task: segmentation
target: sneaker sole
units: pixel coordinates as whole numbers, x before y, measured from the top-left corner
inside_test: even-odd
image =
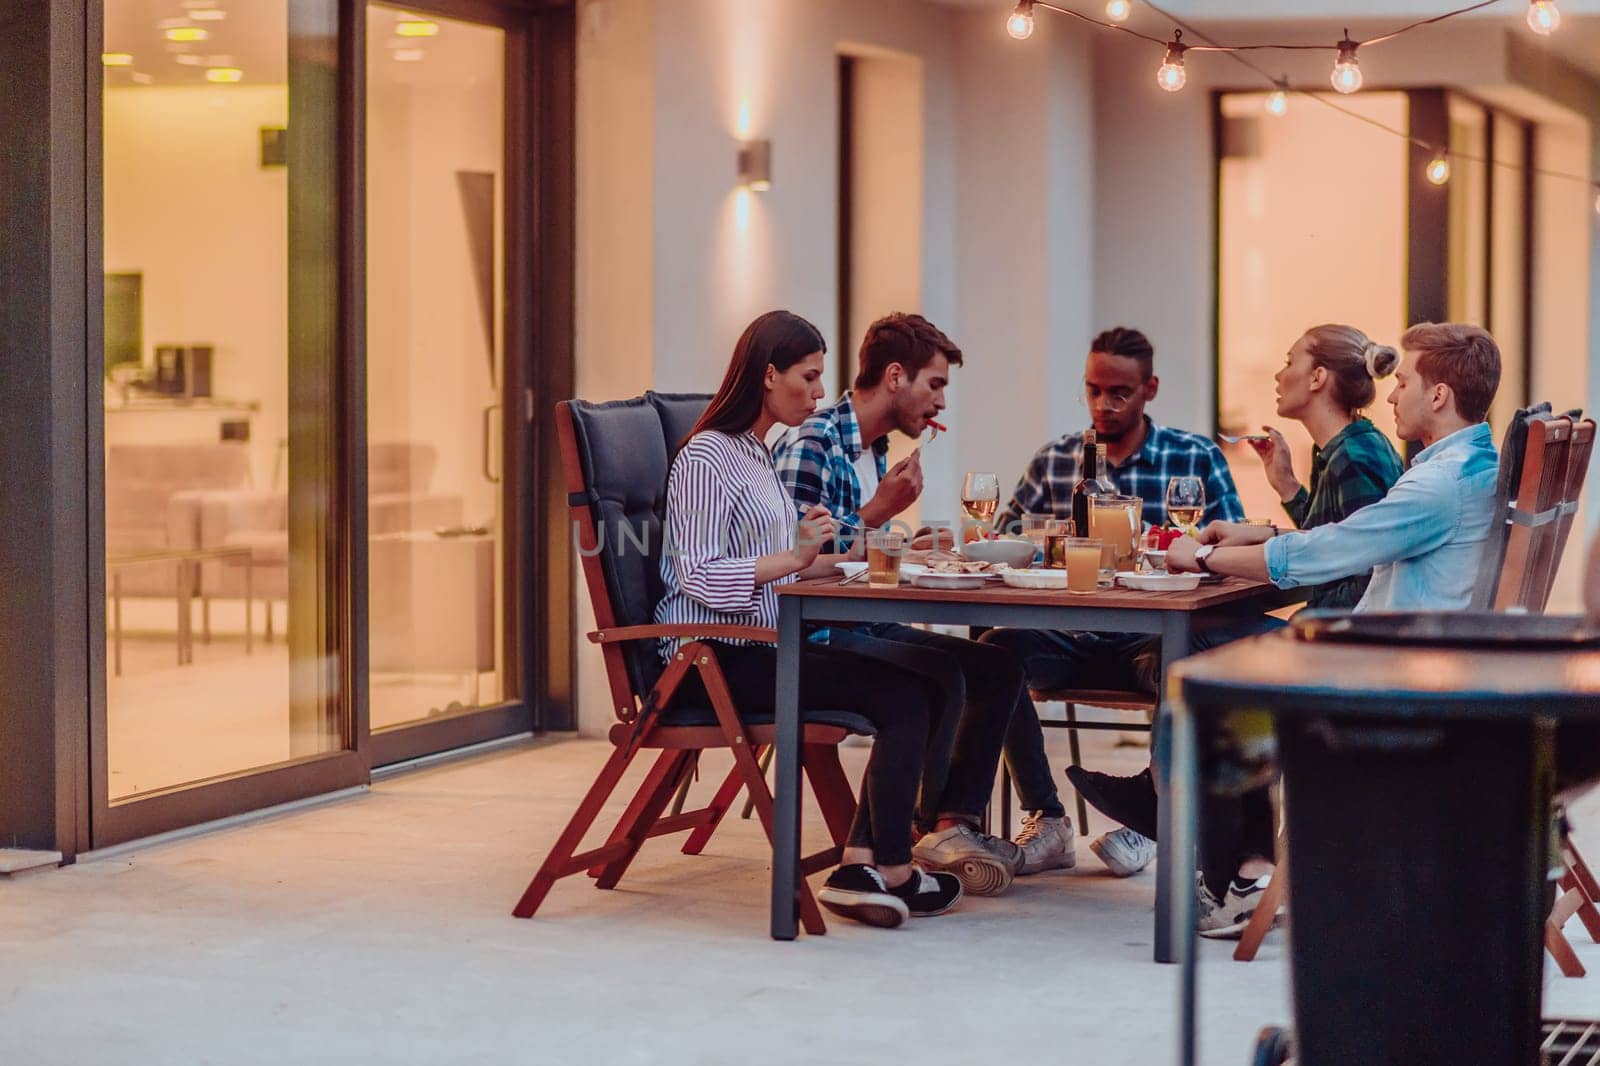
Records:
[[[880,928],[897,928],[909,918],[909,910],[905,903],[897,897],[886,893],[845,891],[824,886],[817,895],[818,902],[826,909],[835,915]]]
[[[916,861],[926,869],[947,872],[956,876],[961,883],[964,893],[981,896],[995,896],[1004,892],[1014,880],[1015,872],[1010,865],[997,858],[969,856],[947,863],[930,860],[919,856]]]
[[[917,911],[908,909],[911,918],[938,916],[947,913],[956,907],[966,895],[964,885],[961,892],[945,906],[937,909]]]
[[[1136,866],[1123,862],[1118,858],[1107,854],[1107,850],[1100,843],[1098,839],[1090,843],[1090,849],[1115,876],[1122,878],[1134,876],[1147,868],[1153,859],[1148,859],[1142,864]]]
[[[1197,930],[1199,936],[1210,939],[1218,939],[1237,940],[1242,938],[1243,933],[1248,926],[1254,912],[1251,912],[1230,925],[1208,930],[1204,929]],[[1276,915],[1270,928],[1275,930],[1283,925],[1286,917],[1285,913],[1281,912]]]

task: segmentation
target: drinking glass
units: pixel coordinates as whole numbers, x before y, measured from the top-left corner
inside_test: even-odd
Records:
[[[1044,565],[1047,540],[1052,522],[1056,521],[1051,515],[1025,514],[1021,518],[1021,534],[1034,544],[1035,550],[1034,566]]]
[[[1099,540],[1090,538],[1062,537],[1061,542],[1063,565],[1067,572],[1067,587],[1071,593],[1094,593],[1099,587],[1102,551],[1102,545]]]
[[[985,472],[968,472],[965,476],[962,491],[962,506],[969,523],[977,525],[986,533],[990,527],[998,507],[999,487],[997,474]]]
[[[1193,537],[1204,512],[1206,504],[1203,479],[1195,476],[1179,476],[1170,479],[1166,495],[1166,512],[1169,523],[1183,530],[1186,535]]]
[[[867,542],[868,586],[876,588],[898,588],[901,560],[904,549],[904,533],[878,529],[867,531]]]

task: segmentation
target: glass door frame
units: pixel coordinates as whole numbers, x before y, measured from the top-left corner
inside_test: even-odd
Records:
[[[573,725],[570,552],[552,418],[535,416],[571,394],[573,375],[573,141],[574,11],[570,0],[428,0],[406,8],[501,26],[507,30],[506,243],[505,361],[508,397],[522,397],[503,435],[508,549],[506,677],[515,699],[478,712],[372,737],[369,718],[366,507],[365,206],[366,0],[337,0],[336,173],[338,224],[336,247],[335,375],[328,375],[337,460],[332,489],[329,622],[340,654],[339,685],[347,705],[341,750],[200,782],[113,804],[109,800],[105,570],[103,306],[103,72],[104,0],[79,0],[84,21],[83,109],[85,266],[84,404],[87,675],[87,742],[57,769],[58,795],[87,792],[87,818],[78,817],[62,849],[68,855],[369,783],[373,767],[532,729],[569,728]],[[57,729],[69,736],[78,727],[66,722]]]

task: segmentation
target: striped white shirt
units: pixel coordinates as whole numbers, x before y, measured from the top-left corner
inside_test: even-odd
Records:
[[[661,565],[664,593],[654,613],[657,624],[708,624],[776,627],[778,618],[777,587],[796,579],[794,574],[757,587],[754,568],[760,556],[793,549],[796,535],[795,506],[776,474],[770,452],[752,433],[731,436],[715,431],[702,431],[687,441],[672,465],[667,487],[665,533]],[[666,660],[686,641],[673,638],[660,641],[661,656]]]

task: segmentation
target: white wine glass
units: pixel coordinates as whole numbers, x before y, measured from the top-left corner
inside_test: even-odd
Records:
[[[986,532],[990,526],[998,509],[999,487],[997,474],[988,472],[968,472],[965,476],[962,491],[962,506],[968,520]]]
[[[1193,537],[1204,513],[1206,504],[1203,479],[1196,476],[1177,476],[1169,480],[1166,496],[1166,512],[1169,523],[1183,530],[1186,535]]]

